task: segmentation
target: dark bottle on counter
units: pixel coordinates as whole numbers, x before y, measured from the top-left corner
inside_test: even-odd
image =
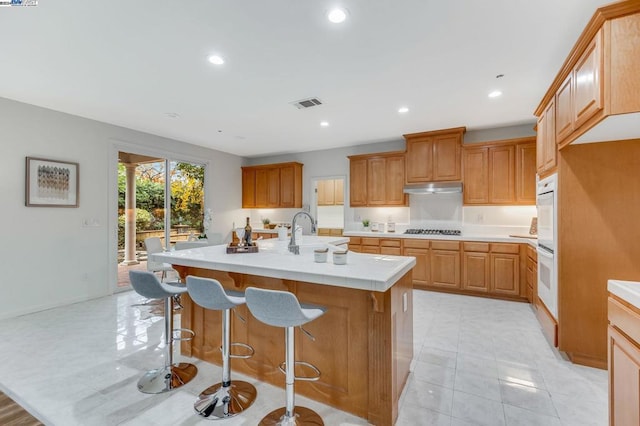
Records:
[[[246,225],[244,229],[245,230],[244,241],[245,245],[247,246],[251,246],[252,244],[252,228],[250,224],[250,219],[248,216],[246,219]]]

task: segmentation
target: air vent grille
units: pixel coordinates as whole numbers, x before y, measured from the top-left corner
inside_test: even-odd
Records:
[[[296,101],[291,103],[293,105],[297,108],[300,109],[304,109],[313,107],[324,104],[322,102],[322,101],[315,97],[311,98],[309,98]]]

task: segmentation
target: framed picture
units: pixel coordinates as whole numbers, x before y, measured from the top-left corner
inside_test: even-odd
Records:
[[[25,205],[31,207],[79,207],[79,164],[77,163],[43,159],[30,157],[26,157],[26,194]]]

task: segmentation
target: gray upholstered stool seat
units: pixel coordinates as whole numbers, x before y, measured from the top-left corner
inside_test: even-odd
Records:
[[[289,292],[248,287],[245,292],[247,305],[253,316],[260,321],[272,326],[285,328],[285,362],[280,365],[280,369],[285,373],[286,406],[275,410],[270,413],[261,420],[260,425],[324,425],[322,418],[312,410],[305,407],[295,406],[295,399],[294,384],[295,380],[301,380],[314,381],[319,379],[320,371],[314,366],[308,363],[300,361],[295,361],[295,353],[294,328],[305,324],[316,319],[325,313],[326,308],[313,305],[300,304],[296,296]],[[307,377],[295,377],[295,368],[296,364],[302,364],[315,372],[315,376]],[[309,333],[303,329],[304,333],[313,338]]]
[[[165,363],[163,367],[149,371],[138,381],[138,388],[141,392],[154,394],[166,392],[180,387],[193,379],[197,373],[197,367],[189,363],[173,364],[173,341],[185,339],[174,337],[173,320],[173,305],[174,297],[186,292],[187,288],[170,285],[160,282],[152,272],[144,271],[129,271],[131,285],[135,291],[144,297],[151,299],[164,299],[164,315]],[[190,333],[192,338],[194,333],[190,330],[178,329],[182,332]]]
[[[253,354],[253,348],[246,344],[230,342],[230,311],[234,308],[245,303],[245,298],[243,293],[224,289],[218,280],[192,276],[188,276],[186,280],[189,295],[194,302],[206,309],[222,311],[222,381],[209,387],[201,392],[194,405],[194,409],[199,415],[208,419],[223,419],[232,417],[242,412],[253,404],[257,395],[257,391],[253,385],[244,381],[232,381],[230,375],[230,358],[250,358]],[[247,355],[232,355],[229,350],[234,346],[239,346],[247,350]]]

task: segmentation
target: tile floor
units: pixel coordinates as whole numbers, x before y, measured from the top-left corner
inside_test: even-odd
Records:
[[[396,425],[545,425],[607,425],[607,372],[574,365],[562,359],[544,340],[532,311],[527,304],[420,291],[414,291],[415,351],[413,368],[401,400],[401,413]],[[162,349],[158,345],[162,331],[162,318],[151,315],[143,309],[131,306],[145,301],[133,291],[20,317],[0,322],[0,388],[48,425],[195,425],[212,423],[193,414],[192,405],[196,395],[220,376],[218,367],[197,360],[199,375],[183,388],[164,395],[145,395],[137,391],[136,382],[146,368],[162,365]],[[255,384],[260,398],[244,415],[215,424],[254,425],[268,412],[284,402],[284,390],[236,375]],[[327,425],[367,425],[365,420],[300,397],[296,402],[317,410]]]

